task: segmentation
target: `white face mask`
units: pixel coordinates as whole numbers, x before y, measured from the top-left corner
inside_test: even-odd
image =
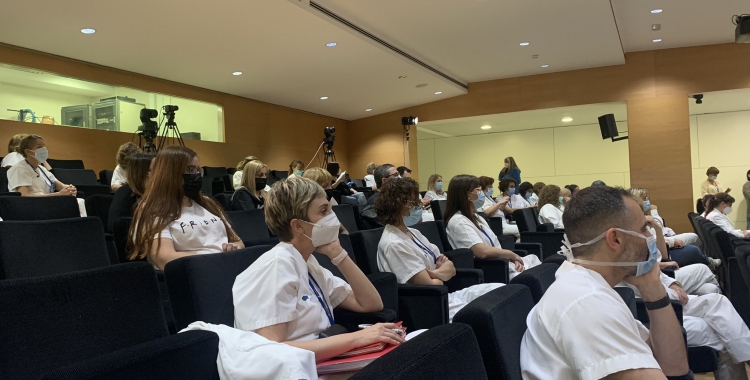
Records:
[[[46,162],[48,158],[49,153],[46,147],[41,147],[43,148],[39,148],[34,151],[34,155],[35,159],[41,163]]]
[[[341,225],[335,213],[332,212],[315,223],[304,221],[303,222],[313,225],[311,236],[303,235],[310,239],[314,247],[319,247],[338,240],[339,230]]]
[[[729,215],[732,211],[732,207],[730,206],[726,207],[723,211],[724,216],[725,215]]]
[[[510,164],[506,162],[505,164],[504,162],[504,166],[505,168],[509,168],[510,166]]]

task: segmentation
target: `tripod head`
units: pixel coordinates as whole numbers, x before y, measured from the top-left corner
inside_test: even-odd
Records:
[[[140,119],[143,124],[138,127],[137,133],[145,142],[142,148],[144,152],[151,153],[156,153],[157,149],[154,141],[158,134],[159,127],[157,122],[153,121],[152,118],[158,117],[158,112],[154,109],[147,109],[145,108],[140,110]]]

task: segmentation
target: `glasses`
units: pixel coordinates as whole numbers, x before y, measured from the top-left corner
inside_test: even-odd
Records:
[[[194,166],[188,166],[186,170],[186,174],[199,174],[201,169]]]
[[[385,178],[397,177],[400,174],[397,172],[390,174],[384,177]]]

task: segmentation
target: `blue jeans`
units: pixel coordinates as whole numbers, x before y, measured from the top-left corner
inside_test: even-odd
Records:
[[[682,248],[673,249],[669,249],[669,254],[672,260],[676,262],[681,267],[683,267],[692,264],[704,264],[708,265],[709,262],[707,258],[698,247],[691,245],[687,245]]]

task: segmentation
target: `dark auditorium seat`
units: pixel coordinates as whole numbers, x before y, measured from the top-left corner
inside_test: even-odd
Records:
[[[0,198],[0,216],[5,220],[45,220],[69,218],[76,218],[80,217],[80,212],[77,200],[71,196],[41,197],[30,197],[4,196]]]
[[[221,206],[225,211],[231,211],[231,201],[232,195],[231,193],[221,192],[223,193],[214,194],[213,197]]]
[[[114,195],[105,195],[97,194],[93,195],[87,196],[85,200],[85,205],[87,216],[100,218],[106,233],[110,233],[112,232],[109,228],[109,211]]]
[[[9,188],[9,184],[7,176],[7,173],[9,169],[8,167],[0,167],[0,192],[8,192],[12,190],[10,189]]]
[[[102,185],[97,179],[96,174],[93,170],[52,168],[51,173],[61,182],[65,184],[73,184],[79,191],[83,192],[87,196],[98,194],[107,195],[112,194],[110,185]]]
[[[346,229],[349,233],[358,231],[360,230],[361,220],[359,220],[359,214],[356,209],[353,205],[345,204],[341,204],[332,207],[333,212],[334,212],[341,223]]]
[[[216,364],[218,352],[218,338],[213,332],[195,331],[169,336],[161,305],[155,273],[151,265],[146,263],[130,263],[60,275],[16,280],[0,281],[0,355],[0,379],[38,379],[47,373],[45,379],[122,379],[145,378],[218,379]]]
[[[560,266],[552,263],[544,263],[533,268],[527,269],[513,278],[510,282],[510,284],[518,284],[527,286],[530,290],[534,303],[538,303],[546,291],[552,284],[555,280],[555,274]]]
[[[79,170],[86,169],[82,160],[65,160],[49,159],[45,162],[47,162],[51,168],[56,169],[56,168],[63,169],[81,169]]]
[[[274,245],[279,242],[278,238],[272,238],[265,222],[265,215],[263,209],[257,209],[255,210],[231,211],[227,212],[230,224],[235,232],[245,244],[245,246],[262,245]]]
[[[100,184],[110,186],[112,181],[114,171],[110,170],[101,170],[99,173],[99,180]]]
[[[128,217],[126,218],[119,218],[113,222],[113,231],[115,247],[118,257],[120,263],[125,263],[129,261],[128,256],[127,244],[128,240],[129,230],[132,222],[132,218]],[[136,261],[147,261],[145,259]]]

